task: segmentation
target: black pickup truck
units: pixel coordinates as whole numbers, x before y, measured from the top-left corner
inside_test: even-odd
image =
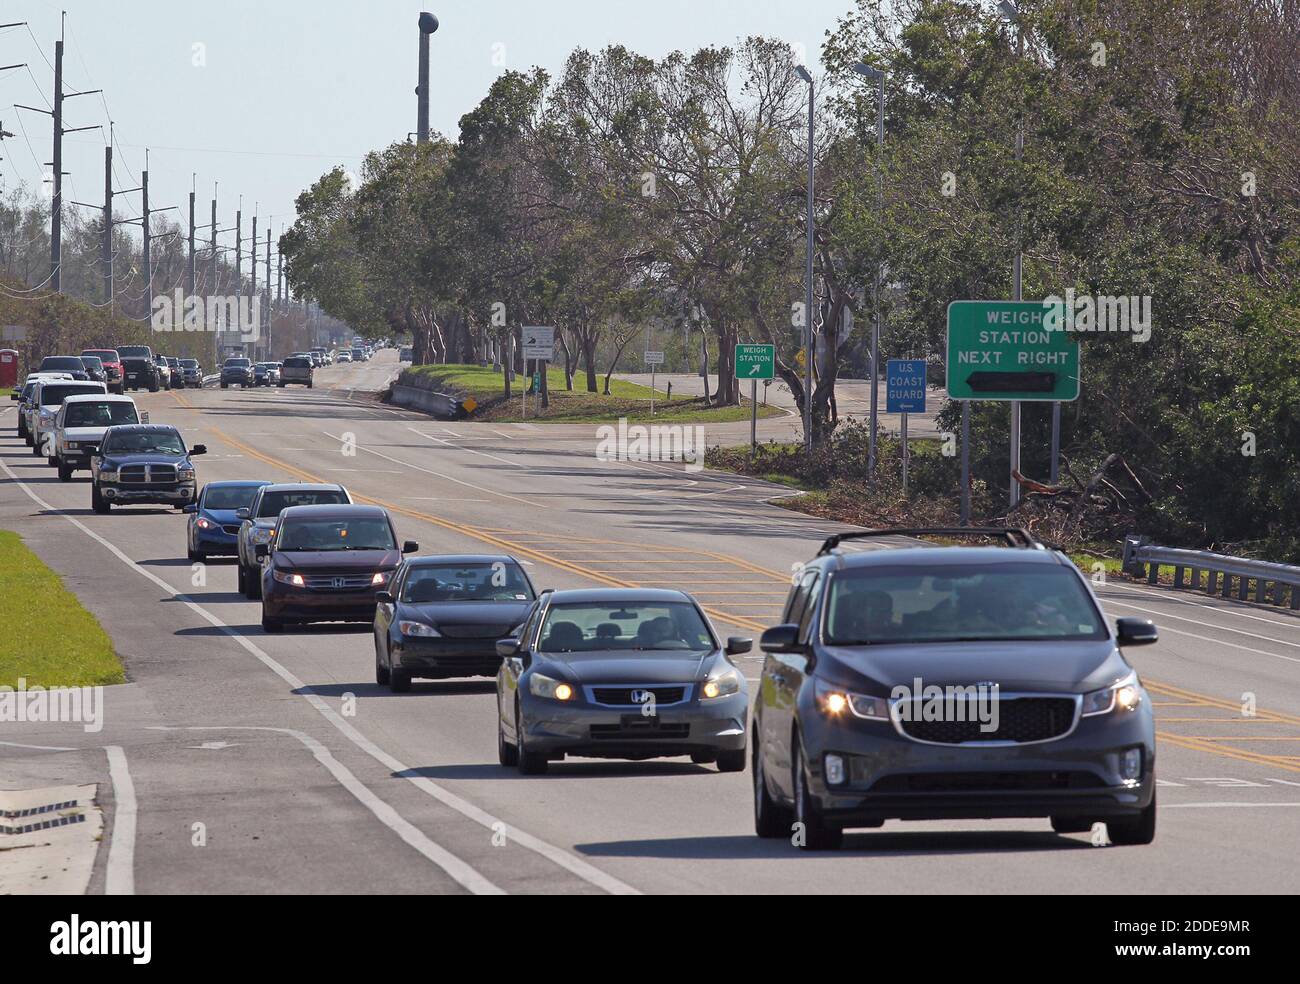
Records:
[[[123,377],[122,383],[123,391],[146,388],[151,392],[158,392],[161,384],[160,373],[150,346],[138,345],[127,345],[116,347],[121,360]]]
[[[98,450],[91,460],[91,506],[96,513],[108,513],[113,505],[143,503],[172,505],[178,510],[196,500],[197,483],[192,457],[206,453],[206,446],[199,444],[187,449],[177,428],[167,425],[128,424],[111,426],[105,431]]]

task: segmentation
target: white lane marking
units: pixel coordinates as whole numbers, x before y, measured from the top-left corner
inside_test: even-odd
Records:
[[[1249,611],[1240,611],[1236,610],[1239,605],[1232,605],[1236,598],[1222,600],[1230,604],[1213,605],[1195,601],[1178,593],[1174,588],[1163,591],[1140,588],[1134,585],[1117,582],[1108,582],[1104,589],[1119,588],[1150,597],[1168,600],[1222,614],[1227,614],[1260,622],[1280,628],[1300,629],[1300,621],[1294,618],[1279,620],[1264,617]],[[1235,631],[1230,628],[1225,631]]]
[[[1175,803],[1161,802],[1159,810],[1163,811],[1169,809],[1226,808],[1265,808],[1288,807],[1300,807],[1300,801],[1268,802],[1238,802],[1221,801],[1217,802],[1205,802]]]
[[[492,500],[480,499],[469,499],[458,497],[411,497],[400,497],[408,501],[451,501],[469,503],[487,503]]]
[[[522,468],[527,467],[517,462],[513,462],[495,455],[454,444],[447,440],[426,434],[413,427],[405,428],[416,435],[454,449],[496,460],[511,467]]]
[[[408,462],[397,459],[376,450],[357,444],[356,448],[396,464],[422,472],[485,493],[516,501],[535,508],[549,508],[544,504],[538,503],[459,480],[439,472]],[[331,434],[327,431],[321,432],[335,440],[342,441],[341,437]]]
[[[350,793],[405,842],[446,871],[461,885],[477,895],[505,895],[505,891],[480,874],[468,864],[437,844],[359,781],[356,776],[334,757],[324,745],[313,737],[295,729],[260,726],[195,726],[185,727],[151,726],[148,730],[173,731],[178,730],[209,731],[247,730],[282,733],[294,737],[308,749],[316,760]]]
[[[4,741],[0,741],[0,746],[16,747],[21,748],[42,750],[65,751],[77,751],[82,750],[75,747],[47,746]]]
[[[511,435],[495,429],[493,428],[489,428],[493,433],[507,440],[512,440],[518,435]],[[446,432],[454,435],[456,432],[448,431]]]
[[[1289,645],[1293,644],[1237,629],[1225,629],[1213,624],[1123,602],[1106,599],[1110,604],[1128,608],[1162,618],[1172,618],[1213,629],[1241,634],[1279,644]],[[1300,658],[1264,651],[1217,639],[1166,627],[1162,630],[1179,635],[1183,635],[1220,646],[1225,646],[1244,651],[1268,656],[1295,663],[1300,663]]]
[[[115,802],[113,826],[105,874],[105,895],[131,895],[135,894],[134,871],[134,857],[138,809],[133,781],[130,775],[124,750],[120,745],[105,746]]]
[[[181,602],[210,624],[231,638],[283,680],[348,739],[390,771],[398,773],[424,792],[465,816],[493,831],[504,830],[510,840],[544,857],[588,883],[612,894],[640,894],[638,890],[572,854],[500,820],[475,805],[424,777],[411,774],[411,768],[385,751],[345,720],[323,699],[285,667],[245,636],[189,597],[179,592],[164,580],[137,563],[115,545],[72,516],[48,504],[14,473],[4,458],[0,456],[0,466],[14,483],[43,509],[61,516],[112,553],[123,563]]]

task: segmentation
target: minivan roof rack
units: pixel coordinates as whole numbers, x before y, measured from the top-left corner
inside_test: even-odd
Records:
[[[920,536],[933,535],[952,536],[997,537],[1003,539],[1009,547],[1044,549],[1044,545],[1027,530],[1020,527],[947,527],[891,528],[857,531],[832,535],[825,539],[817,556],[828,554],[845,541],[885,536]]]

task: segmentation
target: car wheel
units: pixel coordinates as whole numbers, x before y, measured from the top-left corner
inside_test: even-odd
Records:
[[[220,387],[223,390],[228,388],[228,383],[225,382],[221,382]]]
[[[257,600],[263,597],[260,569],[251,569],[246,574],[246,596],[251,600]]]
[[[106,514],[110,512],[112,504],[103,498],[97,485],[92,483],[91,503],[92,509],[96,514]]]
[[[150,384],[148,388],[149,392],[153,393],[157,393],[159,390],[159,384],[155,382]]]
[[[277,381],[277,386],[281,388],[284,388],[286,384],[282,381],[278,382]]]
[[[239,593],[247,595],[246,571],[243,563],[237,563],[237,589]]]
[[[390,684],[390,670],[381,658],[380,651],[380,644],[377,637],[375,640],[375,673],[376,683],[382,686]]]
[[[716,760],[718,771],[722,773],[744,772],[746,761],[746,753],[744,749],[718,752]]]
[[[498,718],[497,739],[499,764],[504,767],[514,767],[518,765],[519,759],[519,751],[516,745],[505,740],[502,720],[498,710]]]
[[[27,432],[24,418],[20,414],[18,419],[17,428],[17,436],[25,439],[27,436]]]
[[[309,380],[306,385],[309,389],[313,388],[313,383]]]
[[[58,476],[61,481],[66,482],[70,481],[73,475],[73,468],[60,462],[56,462],[58,467]]]
[[[546,756],[529,751],[526,746],[525,732],[521,723],[518,703],[516,701],[515,710],[515,729],[517,740],[516,750],[517,758],[517,766],[520,773],[526,775],[538,775],[546,773],[548,768],[548,761]]]
[[[284,626],[283,621],[277,618],[271,617],[263,613],[261,620],[261,624],[265,633],[278,633],[282,631]]]
[[[408,693],[411,689],[412,678],[409,671],[404,671],[394,667],[390,667],[388,672],[389,676],[389,686],[391,691],[395,693]]]
[[[59,467],[59,461],[57,456],[47,456],[47,466],[56,468]]]
[[[32,443],[32,452],[34,456],[43,456],[43,442],[38,443],[34,440]]]
[[[842,842],[842,829],[825,821],[812,797],[807,781],[807,762],[801,745],[796,736],[793,772],[793,784],[795,796],[794,820],[796,824],[802,824],[803,832],[802,849],[807,851],[830,850],[839,848]]]
[[[1085,832],[1090,830],[1094,821],[1070,816],[1052,816],[1050,820],[1053,831],[1059,834],[1072,834]]]
[[[187,559],[192,562],[203,562],[206,558],[204,553],[187,548]]]
[[[1107,821],[1108,836],[1114,845],[1147,845],[1153,842],[1156,830],[1156,794],[1153,790],[1151,803],[1135,817],[1118,820]]]
[[[755,733],[752,743],[752,772],[754,791],[754,818],[756,835],[762,838],[769,839],[789,836],[793,819],[793,814],[790,808],[779,803],[772,797],[768,789],[757,734]]]

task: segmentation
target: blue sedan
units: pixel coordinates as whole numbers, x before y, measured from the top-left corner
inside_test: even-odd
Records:
[[[190,561],[200,561],[212,555],[238,555],[237,542],[241,521],[236,515],[236,511],[249,506],[257,489],[271,483],[265,480],[214,481],[204,486],[196,502],[186,506],[184,511],[190,515],[187,528],[187,556]]]

